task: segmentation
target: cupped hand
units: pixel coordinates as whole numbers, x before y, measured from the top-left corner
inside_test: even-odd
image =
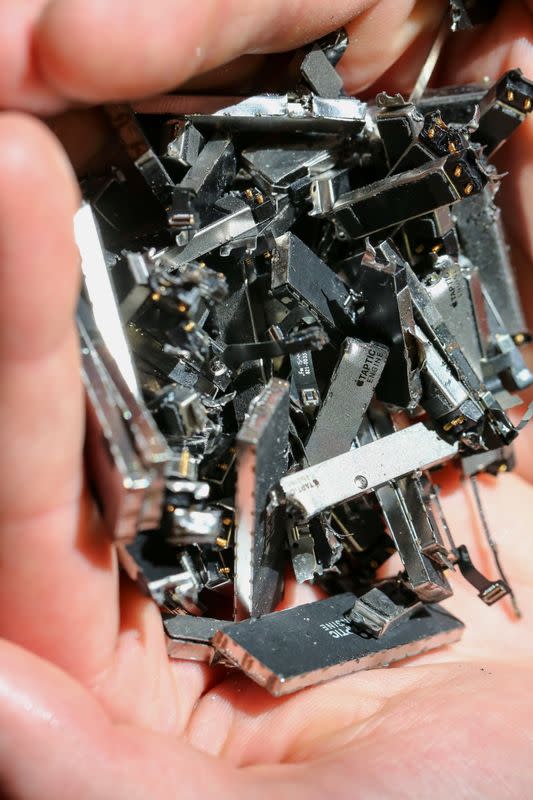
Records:
[[[32,116],[5,111],[0,116],[0,636],[0,786],[3,796],[28,800],[196,797],[392,797],[529,797],[533,783],[532,743],[533,569],[530,548],[533,465],[531,429],[520,437],[518,473],[480,481],[487,513],[524,616],[514,621],[506,600],[489,610],[461,580],[452,574],[455,595],[447,605],[468,624],[462,642],[391,668],[352,675],[277,701],[238,674],[167,659],[159,611],[119,574],[115,555],[85,487],[82,468],[83,404],[73,312],[78,288],[78,260],[72,233],[72,216],[79,201],[74,174],[56,138]],[[207,0],[147,3],[142,0],[4,0],[0,12],[0,107],[38,113],[111,100],[141,97],[182,84],[218,88],[253,80],[269,52],[288,49],[346,23],[352,43],[341,65],[347,88],[353,92],[410,88],[445,10],[445,2],[322,0]],[[477,81],[516,66],[533,75],[533,17],[528,2],[507,0],[497,20],[473,33],[460,34],[447,46],[436,78],[442,83]],[[526,308],[533,325],[533,297],[529,276],[533,251],[533,126],[527,122],[500,153],[509,172],[500,193]],[[469,495],[451,472],[445,478],[445,508],[451,528],[487,573],[493,570]],[[98,117],[84,115],[55,123],[80,142],[87,159],[105,130],[88,127]],[[292,586],[293,601],[310,599],[311,588],[297,594]]]

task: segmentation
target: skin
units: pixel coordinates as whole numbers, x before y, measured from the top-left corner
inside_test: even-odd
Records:
[[[313,798],[376,797],[529,797],[533,786],[531,660],[533,653],[533,562],[529,557],[530,511],[533,500],[533,426],[520,437],[518,472],[480,481],[487,514],[524,614],[521,621],[513,620],[507,600],[489,610],[457,575],[450,576],[456,595],[446,604],[468,624],[462,642],[391,668],[353,675],[277,701],[237,674],[167,660],[158,610],[119,574],[115,555],[85,489],[81,459],[84,419],[73,311],[78,287],[78,261],[72,235],[72,215],[79,200],[74,172],[54,133],[34,116],[116,99],[143,97],[185,83],[195,89],[252,84],[270,51],[289,49],[346,23],[352,42],[341,66],[347,87],[352,92],[405,89],[413,83],[445,8],[444,2],[323,0],[181,0],[113,0],[3,0],[0,10],[0,107],[0,149],[0,636],[0,786],[3,796],[25,800],[67,798],[270,797]],[[434,80],[446,83],[493,78],[514,65],[533,76],[533,3],[507,0],[497,21],[474,33],[459,34],[447,47]],[[528,284],[533,250],[533,204],[531,194],[533,127],[528,121],[500,153],[509,173],[500,192],[527,313],[533,326],[533,298]],[[450,526],[484,571],[495,574],[469,496],[451,469],[439,476]],[[106,143],[108,132],[97,111],[79,110],[50,122],[80,169],[90,163]],[[313,590],[289,586],[285,604],[310,600]]]

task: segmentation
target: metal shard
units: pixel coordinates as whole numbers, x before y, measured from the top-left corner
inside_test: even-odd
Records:
[[[109,274],[96,221],[91,206],[85,202],[75,215],[74,222],[75,236],[81,259],[81,266],[85,281],[85,286],[92,308],[97,328],[107,349],[119,368],[132,394],[138,397],[140,393],[131,355],[123,328],[113,288]]]
[[[235,540],[235,610],[237,618],[257,615],[271,611],[280,598],[284,539],[279,527],[279,509],[269,511],[268,504],[270,491],[285,472],[287,467],[287,451],[286,447],[289,417],[289,383],[273,377],[251,404],[248,415],[237,436],[237,476]]]
[[[489,160],[498,150],[498,169],[507,169],[505,142],[533,110],[533,83],[515,68],[488,84],[433,89],[427,86],[451,21],[447,13],[409,99],[381,92],[370,105],[348,95],[336,66],[348,46],[347,32],[337,30],[284,56],[253,78],[260,93],[250,97],[166,96],[105,109],[116,135],[80,183],[85,202],[74,220],[84,276],[77,317],[87,409],[85,456],[88,482],[126,574],[161,608],[169,656],[235,666],[277,695],[360,669],[380,666],[459,638],[463,625],[433,603],[451,596],[448,570],[459,572],[487,606],[512,593],[482,506],[477,476],[511,471],[516,461],[510,446],[533,415],[533,403],[517,424],[510,413],[533,378],[520,347],[530,341],[511,261],[512,252],[496,202],[500,182],[508,180]],[[468,478],[498,574],[494,580],[476,569],[464,544],[457,545],[439,502],[439,466],[452,463]],[[292,568],[296,583],[312,582],[328,599],[278,613],[286,571]],[[493,18],[497,0],[450,0],[452,31]],[[383,581],[381,569],[392,556],[401,571]],[[515,214],[513,236],[522,220]]]
[[[344,342],[340,358],[332,375],[329,387],[306,445],[306,453],[308,464],[313,465],[348,451],[353,443],[381,376],[389,352],[387,348],[374,342],[366,343],[359,340],[348,338]]]
[[[346,593],[256,619],[247,620],[216,634],[213,641],[216,651],[229,661],[242,669],[244,673],[276,697],[364,669],[383,667],[394,662],[456,641],[461,638],[464,625],[440,606],[428,605],[416,616],[386,633],[378,639],[357,633],[347,620],[356,599],[355,595]]]
[[[375,490],[391,481],[421,469],[428,469],[454,457],[458,451],[457,444],[450,444],[420,423],[412,426],[356,449],[283,477],[279,482],[287,507],[297,515],[308,519],[323,511],[340,503],[354,499]]]

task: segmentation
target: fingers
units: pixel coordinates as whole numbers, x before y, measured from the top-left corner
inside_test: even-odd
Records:
[[[444,0],[342,0],[333,5],[325,0],[277,0],[267,4],[242,0],[205,0],[176,4],[171,0],[149,5],[140,0],[120,0],[111,6],[104,0],[88,4],[81,0],[34,0],[23,11],[11,0],[4,14],[11,26],[18,24],[15,51],[11,55],[12,41],[5,49],[4,87],[0,82],[0,102],[44,111],[62,107],[66,100],[96,102],[140,97],[169,90],[199,75],[199,80],[188,85],[193,91],[205,86],[251,88],[255,75],[264,74],[264,63],[252,54],[286,51],[345,24],[352,40],[340,67],[348,92],[359,92],[370,86],[386,73],[378,88],[411,88],[448,5]]]
[[[241,0],[202,0],[177,4],[171,0],[149,5],[139,0],[121,0],[111,5],[104,0],[88,4],[81,0],[29,0],[25,3],[7,0],[0,10],[0,106],[50,113],[65,108],[69,100],[96,102],[139,97],[173,88],[198,75],[200,79],[188,85],[190,91],[208,87],[248,87],[251,93],[255,75],[264,78],[264,62],[254,54],[289,50],[346,23],[352,40],[341,66],[349,92],[367,88],[407,50],[420,50],[394,70],[393,86],[402,75],[402,82],[419,69],[446,6],[445,0],[343,0],[334,4],[321,0],[277,0],[268,4]],[[387,47],[376,47],[376,40],[386,41]]]
[[[390,91],[409,90],[413,87],[438,29],[447,10],[447,3],[439,0],[382,0],[364,13],[354,18],[347,26],[350,42],[347,52],[339,63],[339,71],[343,77],[346,91],[350,94],[362,92],[375,84],[375,92],[386,90]]]
[[[0,117],[0,277],[0,313],[2,320],[0,343],[1,458],[3,479],[0,486],[0,520],[32,515],[66,503],[79,495],[81,445],[83,429],[82,404],[78,365],[78,345],[73,322],[73,315],[79,284],[76,252],[72,229],[72,216],[78,204],[78,194],[70,168],[52,136],[39,124],[21,116],[6,114]]]
[[[62,797],[134,799],[139,798],[168,798],[176,795],[176,786],[183,798],[220,798],[220,787],[226,787],[233,778],[233,794],[239,797],[236,774],[223,764],[214,761],[173,736],[155,734],[142,729],[115,723],[105,713],[91,694],[63,672],[38,658],[9,643],[0,641],[0,729],[4,732],[0,754],[0,784],[2,797],[53,800]]]
[[[74,311],[79,285],[79,257],[74,244],[72,218],[79,201],[74,176],[54,137],[40,123],[19,115],[0,114],[0,315],[2,322],[0,337],[0,633],[81,676],[93,675],[107,664],[114,646],[118,622],[116,569],[111,546],[97,526],[94,510],[82,486],[82,450],[84,427],[84,405],[79,372],[79,346],[74,324]]]
[[[533,20],[532,11],[523,0],[507,0],[501,6],[499,13],[492,22],[468,31],[459,32],[449,38],[438,67],[438,85],[449,85],[453,83],[481,83],[486,76],[491,80],[495,80],[504,71],[513,67],[520,66],[520,62],[527,62],[531,55],[532,46]]]
[[[444,15],[448,13],[447,3],[443,0],[380,0],[345,24],[349,37],[349,45],[337,68],[344,80],[346,91],[350,94],[365,92],[369,96],[385,89],[391,91],[410,90],[414,84]],[[258,55],[247,55],[214,70],[199,75],[186,83],[183,90],[189,93],[210,91],[219,93],[250,94],[264,90],[269,81],[275,86],[277,74],[285,76],[287,61]],[[376,42],[386,42],[386,46],[377,47]]]
[[[53,799],[62,796],[75,796],[74,792],[81,797],[87,797],[87,787],[101,785],[96,764],[97,749],[92,742],[109,739],[110,726],[97,702],[86,691],[56,668],[10,643],[0,641],[0,726],[4,732],[0,758],[1,794],[5,797]],[[69,790],[65,793],[65,779],[68,775]]]
[[[64,106],[64,102],[53,89],[49,88],[42,77],[33,53],[32,43],[34,26],[47,0],[2,0],[0,7],[0,108],[15,109],[19,108],[30,109],[37,113],[50,113],[58,110]]]
[[[247,52],[281,51],[290,49],[338,27],[370,5],[369,0],[340,0],[333,4],[324,0],[272,0],[268,4],[245,0],[187,0],[178,4],[173,0],[161,0],[157,3],[147,3],[142,0],[117,0],[111,5],[105,0],[94,0],[89,4],[82,0],[54,0],[45,9],[38,28],[36,44],[40,70],[50,84],[63,96],[93,102],[139,97],[175,87],[194,75],[221,65]]]
[[[186,727],[192,710],[204,692],[217,678],[217,671],[203,662],[169,661],[167,653],[160,611],[151,599],[140,594],[137,587],[126,577],[122,575],[120,596],[121,610],[121,623],[115,654],[108,670],[102,673],[91,683],[91,687],[115,722],[134,724],[146,730],[152,730],[174,736],[182,733]]]

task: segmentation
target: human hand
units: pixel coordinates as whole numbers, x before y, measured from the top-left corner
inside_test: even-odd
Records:
[[[507,600],[488,610],[462,580],[452,575],[455,595],[446,605],[468,624],[462,642],[391,668],[356,674],[277,701],[241,676],[192,663],[168,662],[158,609],[118,572],[115,555],[84,487],[82,469],[83,405],[73,313],[78,287],[78,261],[72,235],[72,216],[79,200],[73,174],[55,139],[37,120],[6,112],[0,118],[0,535],[0,787],[8,798],[106,798],[266,796],[317,797],[448,796],[526,797],[533,780],[529,723],[533,705],[528,689],[533,643],[533,566],[528,560],[529,509],[533,500],[532,429],[521,435],[519,473],[481,481],[481,490],[501,554],[524,613],[522,622],[511,621]],[[407,88],[414,80],[445,8],[441,1],[383,0],[379,3],[279,1],[263,4],[238,0],[147,4],[137,0],[55,2],[4,0],[0,20],[4,63],[0,85],[0,105],[36,112],[163,91],[196,75],[196,85],[221,85],[251,79],[263,63],[261,55],[239,57],[241,53],[288,48],[348,21],[352,45],[341,63],[348,90]],[[515,65],[532,75],[533,18],[525,2],[510,0],[491,26],[451,41],[438,78],[441,84],[492,77]],[[527,122],[501,153],[510,172],[500,194],[532,324],[533,300],[527,279],[533,251],[533,216],[530,185],[533,128]],[[491,569],[471,505],[454,474],[446,476],[445,509],[453,531],[488,573]],[[90,158],[106,131],[93,113],[57,121],[66,138],[84,139],[80,161]],[[306,588],[297,596],[292,586],[292,600],[310,599]],[[237,61],[217,75],[218,66],[235,57]]]

